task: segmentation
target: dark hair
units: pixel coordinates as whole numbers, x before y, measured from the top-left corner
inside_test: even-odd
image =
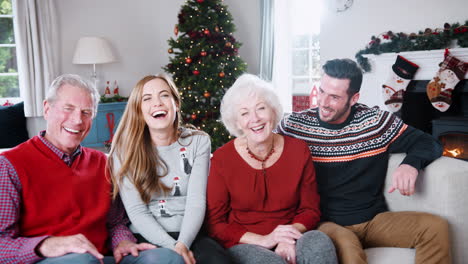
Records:
[[[339,79],[349,79],[350,83],[349,87],[347,91],[348,95],[351,96],[359,92],[362,82],[362,71],[357,64],[357,63],[350,59],[334,59],[326,62],[323,66],[324,73],[331,77]]]

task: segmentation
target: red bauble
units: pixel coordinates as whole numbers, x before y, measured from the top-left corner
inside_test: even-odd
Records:
[[[206,35],[209,35],[210,33],[211,32],[207,29],[206,29],[202,32]]]
[[[197,115],[196,114],[192,114],[191,117],[194,121],[197,117]]]
[[[225,78],[225,73],[224,72],[220,72],[219,75],[219,77],[223,78],[224,76]]]
[[[227,47],[231,47],[232,45],[232,43],[230,42],[226,42],[225,45]]]
[[[196,0],[196,2],[200,4],[204,2],[204,0]]]
[[[192,62],[192,59],[188,57],[188,58],[185,59],[185,61],[188,65],[189,64]]]
[[[176,37],[177,36],[179,32],[178,27],[178,25],[175,25],[174,29],[174,33]]]
[[[195,75],[199,75],[200,73],[200,71],[196,70],[195,69],[192,73]]]
[[[203,96],[206,98],[210,97],[212,95],[207,91],[205,91]]]
[[[203,51],[199,54],[202,56],[206,56],[207,54],[207,52],[205,51]]]

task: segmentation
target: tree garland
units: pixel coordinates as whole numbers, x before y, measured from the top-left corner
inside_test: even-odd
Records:
[[[433,30],[429,28],[419,32],[418,34],[412,33],[408,35],[402,32],[396,34],[391,31],[382,33],[376,37],[372,35],[371,40],[365,49],[359,51],[355,56],[359,64],[364,71],[368,73],[371,69],[368,59],[362,56],[364,54],[377,54],[395,52],[430,50],[448,48],[452,40],[457,40],[457,45],[461,47],[468,47],[468,19],[463,26],[458,23],[450,25],[449,23],[445,23],[443,29],[438,28]]]

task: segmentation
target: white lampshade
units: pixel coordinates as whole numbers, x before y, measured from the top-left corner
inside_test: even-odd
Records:
[[[99,37],[81,37],[77,43],[72,63],[77,64],[100,64],[113,62],[117,59],[112,52],[111,46],[108,41],[103,38]]]

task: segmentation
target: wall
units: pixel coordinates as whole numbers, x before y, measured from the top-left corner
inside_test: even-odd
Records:
[[[129,2],[128,0],[82,0],[78,1],[66,0],[57,0],[61,37],[61,68],[63,73],[73,72],[86,76],[90,76],[92,69],[92,65],[75,65],[71,63],[75,46],[79,37],[90,35],[102,36],[110,41],[119,60],[115,63],[96,65],[100,81],[100,92],[104,91],[106,80],[118,82],[122,95],[128,95],[136,82],[145,75],[163,71],[162,67],[169,62],[168,46],[167,41],[170,37],[175,37],[173,32],[183,0],[160,1],[150,0],[141,0]],[[244,44],[239,51],[241,56],[249,65],[248,72],[258,73],[258,52],[260,36],[257,32],[260,30],[259,5],[259,0],[252,1],[246,0],[226,0],[225,3],[233,16],[238,30],[233,35]]]
[[[55,0],[58,14],[60,41],[60,64],[61,73],[74,73],[90,77],[92,72],[92,65],[75,65],[71,63],[76,43],[81,36],[101,36],[106,38],[112,46],[119,60],[113,63],[97,65],[97,70],[99,81],[98,90],[103,94],[105,87],[105,82],[117,80],[122,95],[128,96],[132,88],[144,75],[162,72],[162,67],[169,62],[168,46],[167,41],[170,37],[174,37],[173,29],[177,21],[177,17],[184,0],[139,0],[135,1],[121,0]],[[248,65],[248,72],[256,74],[259,68],[260,26],[260,0],[225,0],[224,2],[233,16],[237,30],[233,36],[244,45],[239,50],[240,55]],[[28,125],[30,136],[36,135],[39,130],[45,129],[45,121],[41,118],[28,118]]]
[[[321,59],[322,63],[329,59],[338,58],[350,58],[354,59],[355,54],[366,46],[372,35],[376,35],[391,30],[395,32],[415,33],[426,28],[442,28],[445,22],[452,23],[458,22],[463,23],[468,19],[466,11],[466,0],[451,0],[447,1],[431,0],[396,0],[392,1],[376,0],[355,0],[351,8],[344,12],[338,13],[331,10],[331,1],[324,1],[328,4],[322,19],[320,40],[321,50]],[[380,104],[381,96],[380,90],[381,85],[385,80],[379,79],[379,80],[365,73],[364,78],[360,101],[371,106]]]

